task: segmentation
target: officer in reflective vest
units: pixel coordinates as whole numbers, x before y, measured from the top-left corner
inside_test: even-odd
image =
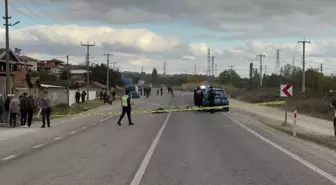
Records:
[[[130,125],[134,125],[134,124],[131,120],[131,105],[130,101],[131,101],[129,96],[128,95],[129,93],[126,89],[125,94],[121,99],[122,113],[117,123],[120,127],[121,123],[121,121],[126,113],[128,118],[129,124]]]

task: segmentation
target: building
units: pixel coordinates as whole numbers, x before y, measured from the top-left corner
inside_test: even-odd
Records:
[[[27,56],[17,56],[17,57],[21,62],[22,63],[26,65],[24,66],[32,71],[36,72],[38,68],[37,66],[38,60]]]
[[[70,72],[71,80],[86,80],[87,76],[86,77],[87,71],[87,67],[83,65],[74,65],[70,66]]]
[[[64,62],[60,60],[56,59],[54,59],[50,60],[42,61],[38,62],[37,66],[37,70],[41,72],[47,72],[51,74],[58,75],[60,75],[62,71],[64,68]]]
[[[19,82],[24,81],[24,77],[26,72],[26,70],[25,70],[27,66],[19,60],[17,56],[11,50],[9,51],[10,57],[9,56],[10,64],[10,85],[11,93],[13,93],[14,86],[15,88],[16,86],[16,82]],[[6,49],[4,48],[0,48],[0,93],[3,94],[6,92]],[[29,66],[31,67],[31,65],[27,65]]]

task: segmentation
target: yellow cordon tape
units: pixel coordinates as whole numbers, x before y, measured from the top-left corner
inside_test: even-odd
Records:
[[[178,112],[205,110],[216,109],[221,109],[233,107],[242,107],[260,105],[278,105],[283,104],[286,102],[284,101],[276,101],[274,102],[267,102],[261,103],[249,104],[241,103],[244,105],[238,106],[234,106],[230,105],[226,106],[204,107],[200,107],[182,108],[174,108],[159,110],[137,110],[131,112],[134,114],[140,114],[159,113]],[[117,115],[122,113],[120,111],[118,112],[111,112],[91,113],[85,113],[69,114],[51,115],[54,117],[63,117],[90,116],[112,115]],[[161,105],[164,106],[170,106],[168,105]]]

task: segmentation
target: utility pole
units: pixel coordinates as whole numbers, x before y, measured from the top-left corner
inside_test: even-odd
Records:
[[[212,61],[212,76],[214,76],[214,62],[215,56],[213,56],[211,57]]]
[[[108,54],[104,54],[104,56],[107,56],[107,81],[106,79],[107,83],[106,84],[108,94],[110,92],[109,83],[109,76],[110,62],[109,57],[112,56],[113,56],[113,54],[107,53]]]
[[[11,94],[10,81],[10,57],[9,40],[9,26],[14,26],[20,23],[20,21],[15,22],[14,24],[10,23],[9,24],[9,19],[11,19],[11,16],[8,15],[8,0],[5,0],[5,16],[3,16],[3,19],[5,19],[5,24],[4,24],[6,31],[6,94]]]
[[[196,76],[196,65],[194,65],[194,73]]]
[[[280,51],[281,50],[277,49],[276,56],[276,63],[274,71],[274,72],[277,76],[279,74],[280,62]]]
[[[143,65],[141,68],[141,73],[143,73]]]
[[[262,68],[262,58],[266,56],[262,54],[258,54],[260,55],[257,55],[257,57],[260,57],[260,74],[259,72],[260,80],[260,86],[262,86],[263,77]]]
[[[303,45],[303,56],[302,71],[302,92],[305,93],[305,49],[306,43],[311,43],[310,41],[306,41],[305,39],[302,41],[298,41],[298,43],[302,43]]]
[[[215,76],[217,76],[217,64],[215,64]]]
[[[235,66],[236,65],[229,65],[231,72]]]
[[[69,61],[69,57],[68,55],[66,56],[67,60],[67,101],[69,107],[70,105],[70,70]]]
[[[115,61],[117,62],[113,62],[113,70],[115,71],[116,70],[115,65],[119,62]],[[142,71],[143,73],[143,69],[142,67]]]
[[[230,74],[229,72],[230,76],[230,83],[232,86],[232,75],[231,75],[234,67],[236,66],[233,65],[228,66],[230,67]]]
[[[90,67],[89,65],[91,64],[89,64],[90,48],[91,47],[95,46],[95,42],[94,44],[89,44],[89,42],[86,43],[88,44],[83,44],[81,41],[81,46],[83,46],[87,47],[86,61],[87,69],[87,99],[89,102],[89,92],[90,88],[89,87],[89,79]]]
[[[163,74],[166,75],[166,62],[164,62],[163,70]]]
[[[210,48],[208,48],[207,61],[207,75],[210,76],[210,59],[211,61],[210,56]]]
[[[320,64],[320,70],[322,76],[323,74],[323,64]]]
[[[264,75],[267,75],[267,66],[265,65]]]

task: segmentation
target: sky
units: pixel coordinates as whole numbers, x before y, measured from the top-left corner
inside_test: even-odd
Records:
[[[269,75],[278,72],[276,62],[278,48],[280,52],[279,58],[280,67],[286,64],[292,64],[298,67],[302,67],[302,45],[298,41],[303,40],[312,41],[306,44],[306,68],[318,68],[323,64],[323,72],[327,75],[336,74],[336,29],[334,15],[336,7],[336,1],[330,0],[209,0],[171,0],[167,1],[157,0],[56,0],[10,0],[9,7],[10,22],[21,21],[18,25],[10,26],[10,47],[22,49],[23,54],[40,60],[56,58],[65,61],[68,54],[70,63],[79,64],[85,62],[86,47],[81,46],[81,42],[95,44],[90,50],[90,63],[106,63],[107,58],[104,54],[109,53],[113,54],[110,63],[117,62],[116,66],[122,71],[133,71],[150,73],[155,67],[162,75],[164,63],[166,63],[166,73],[171,74],[179,73],[198,74],[206,74],[207,68],[207,51],[209,47],[217,68],[213,71],[216,75],[232,66],[243,77],[247,77],[249,73],[249,63],[253,62],[254,68],[260,68],[260,61],[257,55],[262,54],[266,56],[262,59],[263,72]],[[5,28],[0,26],[0,48],[5,46]],[[5,15],[4,6],[0,7],[0,15]]]

